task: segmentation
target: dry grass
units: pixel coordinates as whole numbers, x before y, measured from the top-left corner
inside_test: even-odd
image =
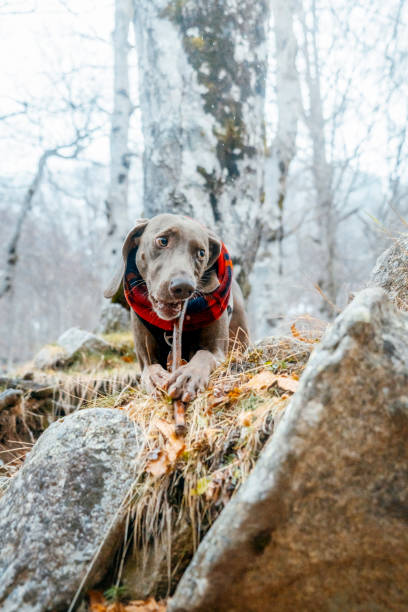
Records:
[[[129,389],[113,404],[126,412],[140,430],[143,442],[142,461],[143,467],[134,483],[132,499],[129,505],[127,538],[121,555],[117,561],[114,580],[117,585],[122,581],[131,588],[132,597],[165,596],[171,592],[203,536],[252,469],[263,447],[283,413],[321,329],[310,331],[304,325],[294,329],[302,339],[288,338],[273,339],[245,355],[235,354],[212,375],[209,388],[187,407],[187,433],[184,439],[177,439],[173,433],[171,401],[164,395],[156,400],[138,388]]]
[[[282,415],[314,345],[324,330],[319,323],[306,317],[297,321],[290,337],[270,339],[245,354],[234,353],[212,376],[208,389],[186,408],[187,435],[179,440],[174,434],[172,402],[163,394],[158,399],[147,395],[138,385],[137,365],[118,351],[111,355],[85,356],[65,370],[34,372],[34,381],[55,385],[54,396],[46,407],[23,396],[21,405],[13,408],[16,412],[16,424],[7,441],[8,452],[14,452],[2,474],[12,476],[21,465],[28,450],[41,432],[54,419],[78,409],[99,406],[116,408],[125,411],[137,428],[142,442],[141,460],[142,466],[134,483],[128,508],[126,538],[105,585],[125,583],[130,589],[130,595],[137,600],[149,596],[164,597],[172,590],[203,536],[248,475]],[[38,421],[28,435],[22,435],[23,422],[30,429],[32,422],[27,420],[28,416]]]
[[[51,388],[51,393],[45,398],[34,398],[28,389],[15,406],[0,411],[0,473],[4,487],[7,481],[3,478],[13,476],[23,464],[26,454],[39,436],[53,421],[78,409],[91,406],[112,405],[122,392],[137,384],[140,377],[139,369],[134,357],[132,335],[128,332],[105,335],[104,339],[112,345],[112,349],[101,354],[83,352],[69,367],[44,370],[36,369],[32,363],[26,364],[12,373],[11,378],[23,380],[28,386],[30,381]]]

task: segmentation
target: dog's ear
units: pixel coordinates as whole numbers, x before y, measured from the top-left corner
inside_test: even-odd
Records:
[[[222,245],[221,241],[212,231],[208,231],[209,245],[209,257],[207,265],[207,269],[211,268],[220,255]]]
[[[210,269],[214,264],[218,258],[220,254],[222,245],[220,241],[217,236],[210,231],[208,231],[209,247],[209,257],[207,265],[206,270],[201,280],[201,284],[203,293],[210,293],[214,291],[219,286],[219,282],[216,271]]]
[[[140,219],[136,224],[129,232],[126,237],[122,249],[122,254],[124,263],[126,264],[127,258],[130,250],[136,246],[138,246],[140,242],[140,239],[149,221],[148,219]]]
[[[104,292],[104,298],[114,298],[119,291],[120,291],[126,264],[127,259],[129,252],[133,247],[138,245],[141,237],[148,223],[148,219],[140,219],[127,235],[123,244],[121,261],[118,263],[116,271]]]

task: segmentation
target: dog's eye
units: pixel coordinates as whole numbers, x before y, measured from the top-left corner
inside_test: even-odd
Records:
[[[156,245],[160,247],[166,247],[168,244],[168,238],[166,237],[163,236],[156,238]]]
[[[203,259],[205,256],[205,250],[203,249],[199,249],[197,253],[198,257],[201,259]]]

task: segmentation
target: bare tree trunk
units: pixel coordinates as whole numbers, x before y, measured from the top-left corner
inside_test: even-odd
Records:
[[[18,260],[18,247],[24,222],[32,206],[33,199],[41,182],[46,165],[47,159],[51,156],[55,154],[54,150],[48,150],[42,154],[38,162],[36,173],[25,195],[21,209],[16,222],[15,228],[7,249],[7,259],[2,281],[0,287],[0,298],[4,297],[7,293],[11,292],[14,284],[15,273]]]
[[[5,295],[12,290],[18,259],[18,247],[24,223],[28,214],[31,209],[34,197],[41,183],[47,163],[48,159],[53,157],[57,157],[61,159],[75,159],[84,148],[83,142],[88,138],[89,134],[78,130],[76,137],[71,143],[63,144],[43,152],[39,159],[34,177],[25,195],[12,237],[7,248],[7,259],[2,281],[0,287],[0,299]],[[68,153],[63,153],[65,149]]]
[[[114,65],[114,105],[111,123],[110,150],[110,180],[105,208],[108,223],[107,242],[105,253],[106,260],[105,273],[107,281],[111,271],[111,267],[115,261],[125,235],[129,228],[128,209],[128,179],[130,164],[130,157],[128,144],[129,124],[132,108],[129,90],[129,74],[128,63],[129,45],[128,41],[129,29],[133,14],[133,7],[132,0],[115,0],[115,29],[113,33]]]
[[[271,5],[273,18],[273,32],[275,39],[276,89],[278,121],[275,139],[267,152],[265,163],[265,199],[262,228],[262,239],[253,275],[254,295],[250,302],[251,317],[256,337],[263,337],[270,333],[273,322],[273,315],[276,291],[274,287],[279,276],[283,276],[283,244],[285,233],[283,216],[287,189],[287,180],[290,164],[296,153],[296,141],[299,112],[301,105],[299,78],[296,66],[297,43],[293,28],[293,18],[297,5],[297,0],[273,0]]]
[[[307,123],[311,138],[313,150],[313,173],[316,196],[316,205],[319,228],[319,241],[321,245],[321,278],[317,281],[326,299],[323,303],[320,311],[333,314],[332,304],[336,304],[337,290],[335,271],[336,249],[336,214],[333,190],[333,176],[331,164],[327,161],[325,127],[320,79],[320,65],[317,41],[319,27],[315,1],[313,0],[311,13],[313,23],[312,28],[308,29],[304,13],[302,17],[304,40],[303,49],[306,67],[306,84],[308,89],[310,110],[307,116]]]
[[[278,215],[278,274],[283,275],[283,254],[282,250],[284,237],[283,214],[287,188],[287,180],[290,164],[296,153],[296,144],[298,117],[301,104],[299,80],[296,64],[297,43],[293,28],[293,18],[297,5],[297,0],[273,0],[272,5],[274,21],[274,30],[276,45],[276,62],[277,76],[276,80],[278,112],[278,122],[276,138],[271,150],[269,159],[275,164],[278,176],[277,190],[275,194],[276,202],[275,209]]]
[[[264,192],[264,101],[267,52],[265,32],[268,21],[268,3],[264,0],[240,0],[208,0],[204,3],[191,0],[140,0],[135,3],[135,24],[138,42],[141,104],[145,148],[144,159],[144,208],[147,216],[168,210],[193,216],[215,228],[228,243],[244,293],[249,293],[248,278],[259,244]]]

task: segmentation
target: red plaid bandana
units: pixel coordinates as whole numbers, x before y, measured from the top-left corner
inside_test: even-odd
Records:
[[[219,319],[229,304],[232,280],[232,262],[224,244],[222,244],[221,252],[213,267],[216,272],[220,284],[214,291],[208,294],[203,294],[190,298],[187,305],[186,315],[184,320],[183,331],[192,331],[206,326]],[[138,270],[136,263],[137,246],[129,252],[124,279],[124,291],[127,302],[137,315],[149,323],[161,329],[169,331],[173,330],[174,321],[163,320],[154,311],[148,297],[147,287]]]

